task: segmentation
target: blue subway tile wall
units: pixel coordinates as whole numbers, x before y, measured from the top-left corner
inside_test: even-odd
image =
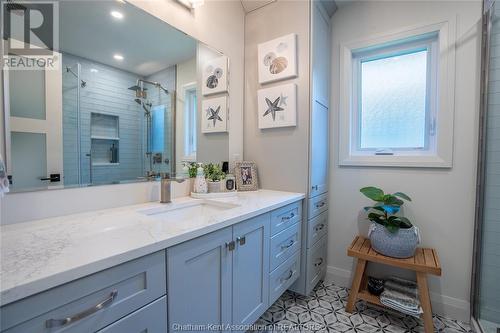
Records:
[[[80,89],[81,149],[81,183],[90,183],[90,159],[88,155],[91,149],[91,113],[97,113],[119,117],[119,164],[111,165],[93,165],[92,170],[92,183],[105,183],[135,179],[143,176],[149,163],[145,163],[145,120],[144,111],[141,106],[134,101],[136,97],[134,91],[127,89],[135,84],[139,76],[136,74],[117,69],[103,64],[69,54],[63,54],[63,67],[69,66],[73,68],[76,73],[76,63],[81,64],[81,78],[87,82],[86,86]],[[77,85],[79,84],[74,76],[64,71],[63,78],[63,137],[65,184],[78,184],[77,131]],[[175,69],[164,71],[166,75],[162,79],[172,83],[175,79]],[[167,102],[169,114],[171,105]],[[161,102],[160,97],[154,97]]]

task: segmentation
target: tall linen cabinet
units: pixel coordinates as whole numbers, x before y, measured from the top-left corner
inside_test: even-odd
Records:
[[[335,8],[334,2],[329,0],[315,1],[286,1],[278,0],[247,13],[245,17],[245,71],[244,160],[257,162],[260,188],[306,193],[302,209],[303,222],[301,228],[300,276],[290,289],[302,294],[308,294],[325,275],[327,264],[328,194],[329,146],[331,29],[330,18]],[[295,34],[297,47],[297,77],[260,84],[258,74],[258,66],[261,61],[258,57],[258,45],[288,34]],[[259,115],[258,90],[293,83],[297,86],[297,125],[293,126],[267,129],[259,129],[258,122]]]
[[[330,17],[322,2],[312,0],[311,4],[310,57],[310,96],[309,125],[308,183],[307,198],[303,204],[307,206],[305,212],[302,233],[301,273],[299,278],[290,289],[301,294],[308,295],[319,282],[324,279],[327,271],[327,243],[328,221],[329,147],[330,79],[331,32]]]

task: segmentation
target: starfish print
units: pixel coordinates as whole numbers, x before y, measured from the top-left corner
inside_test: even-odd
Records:
[[[283,94],[280,94],[280,101],[279,106],[283,106],[281,105],[287,106],[287,100],[288,96],[284,96]]]
[[[218,106],[216,110],[215,110],[211,107],[207,110],[210,114],[210,118],[209,116],[207,120],[213,120],[213,126],[217,125],[216,124],[217,119],[218,120],[222,122],[222,118],[219,115],[220,110],[221,106]]]
[[[264,117],[269,114],[273,115],[272,116],[274,122],[275,120],[277,110],[278,111],[283,111],[284,109],[278,106],[279,100],[280,102],[280,97],[279,97],[273,102],[267,98],[265,98],[268,108],[264,114],[263,115]]]

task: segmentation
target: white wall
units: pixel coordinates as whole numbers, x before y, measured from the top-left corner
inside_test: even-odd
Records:
[[[230,61],[230,69],[231,91],[230,99],[231,111],[229,142],[229,158],[241,158],[243,146],[243,126],[242,122],[243,96],[244,20],[244,12],[240,1],[229,1],[217,0],[205,1],[205,4],[194,11],[189,11],[183,6],[172,0],[133,0],[128,1],[195,38],[215,48],[229,57]],[[144,184],[128,184],[76,189],[59,190],[50,192],[44,191],[28,193],[20,193],[6,196],[0,203],[0,224],[18,222],[45,217],[103,208],[156,200],[157,196]],[[0,129],[0,136],[4,137],[4,130],[3,125]],[[84,205],[81,200],[88,201]],[[148,185],[154,188],[154,184]],[[125,192],[123,186],[127,186]]]
[[[370,185],[379,186],[390,192],[403,191],[415,200],[404,209],[407,215],[422,231],[423,246],[436,247],[444,270],[441,278],[431,277],[430,282],[434,311],[467,321],[469,317],[469,298],[472,255],[477,149],[480,66],[480,35],[481,1],[470,2],[430,1],[422,2],[400,1],[359,1],[341,6],[333,17],[332,88],[332,108],[331,127],[332,131],[331,162],[329,246],[328,269],[329,277],[342,284],[349,283],[354,260],[346,255],[346,248],[358,232],[366,232],[368,223],[358,223],[359,210],[369,202],[358,192],[359,188]],[[453,168],[441,170],[433,169],[346,167],[338,167],[339,59],[339,44],[366,38],[370,35],[389,32],[411,26],[442,21],[455,16],[457,20],[454,150]]]

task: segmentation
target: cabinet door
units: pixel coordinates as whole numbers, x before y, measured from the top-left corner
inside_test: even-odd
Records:
[[[167,288],[169,325],[170,331],[178,331],[193,332],[205,327],[202,331],[213,330],[206,325],[221,325],[222,328],[231,324],[232,256],[227,246],[232,240],[232,228],[226,228],[167,249]]]
[[[329,138],[328,130],[329,126],[329,112],[328,108],[316,100],[313,102],[311,122],[311,135],[310,184],[311,188],[309,193],[311,198],[327,191],[328,173],[328,154],[329,146],[328,142]]]
[[[236,242],[236,248],[233,252],[233,324],[238,325],[252,324],[264,313],[268,306],[269,278],[268,280],[269,264],[269,254],[270,214],[265,214],[238,224],[233,227],[233,235]]]

